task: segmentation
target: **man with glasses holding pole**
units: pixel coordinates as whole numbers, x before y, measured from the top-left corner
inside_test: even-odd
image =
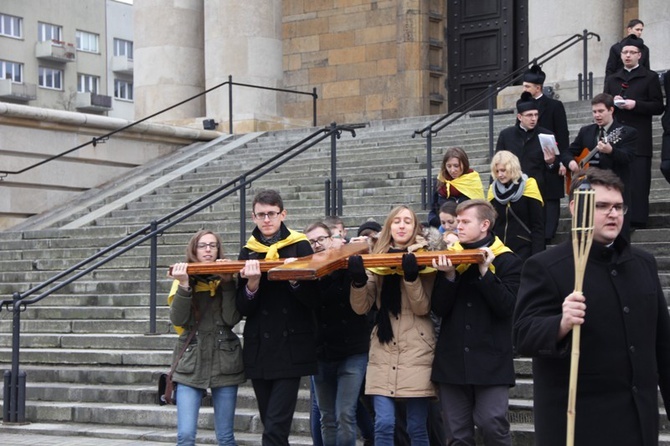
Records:
[[[252,217],[256,225],[246,245],[242,248],[238,258],[247,261],[245,267],[241,270],[236,299],[237,308],[245,318],[243,358],[247,378],[251,379],[264,429],[262,437],[262,446],[287,445],[296,404],[301,377],[316,374],[317,370],[313,309],[316,302],[317,282],[279,281],[269,281],[266,273],[261,273],[258,260],[286,259],[285,263],[313,253],[307,237],[286,227],[283,222],[287,214],[280,194],[273,190],[263,190],[254,197]]]

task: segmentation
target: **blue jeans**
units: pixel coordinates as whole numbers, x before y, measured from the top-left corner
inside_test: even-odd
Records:
[[[365,375],[368,358],[367,353],[361,353],[336,361],[318,361],[318,374],[313,377],[318,406],[321,413],[321,427],[324,446],[355,446],[357,434],[356,411],[360,389]]]
[[[204,390],[178,383],[177,388],[177,446],[191,446],[195,445],[198,415]],[[234,435],[234,419],[238,385],[221,387],[211,388],[214,411],[214,420],[217,439],[219,446],[236,446]]]
[[[429,402],[429,398],[424,397],[402,399],[406,405],[407,417],[406,415],[407,432],[410,438],[412,446],[429,446],[429,441],[427,427],[427,422]],[[395,403],[393,398],[377,395],[373,395],[373,400],[375,412],[375,446],[394,446],[395,413]]]

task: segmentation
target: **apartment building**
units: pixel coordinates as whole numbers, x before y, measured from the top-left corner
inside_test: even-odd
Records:
[[[0,3],[0,101],[22,104],[37,107],[91,113],[132,120],[134,116],[133,69],[133,7],[128,3],[112,0],[7,0]]]

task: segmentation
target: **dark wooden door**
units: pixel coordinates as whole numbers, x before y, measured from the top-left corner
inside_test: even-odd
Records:
[[[448,74],[447,87],[450,109],[467,101],[523,64],[527,64],[527,0],[447,0],[447,20]],[[485,108],[487,103],[482,101],[477,108]]]

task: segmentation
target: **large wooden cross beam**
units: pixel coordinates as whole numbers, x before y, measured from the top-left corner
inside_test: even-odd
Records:
[[[348,258],[353,255],[362,255],[364,267],[387,267],[400,266],[403,253],[368,254],[369,248],[366,242],[344,244],[340,249],[333,249],[303,257],[289,263],[284,263],[284,259],[274,260],[260,260],[261,272],[268,272],[268,280],[315,280],[336,270],[346,268],[348,264]],[[429,251],[414,253],[420,266],[432,266],[432,260],[443,254],[450,258],[454,265],[465,263],[480,263],[485,259],[481,250],[475,250],[451,251]],[[236,261],[205,263],[188,263],[187,274],[224,274],[237,273],[244,267],[245,261],[238,260]]]

